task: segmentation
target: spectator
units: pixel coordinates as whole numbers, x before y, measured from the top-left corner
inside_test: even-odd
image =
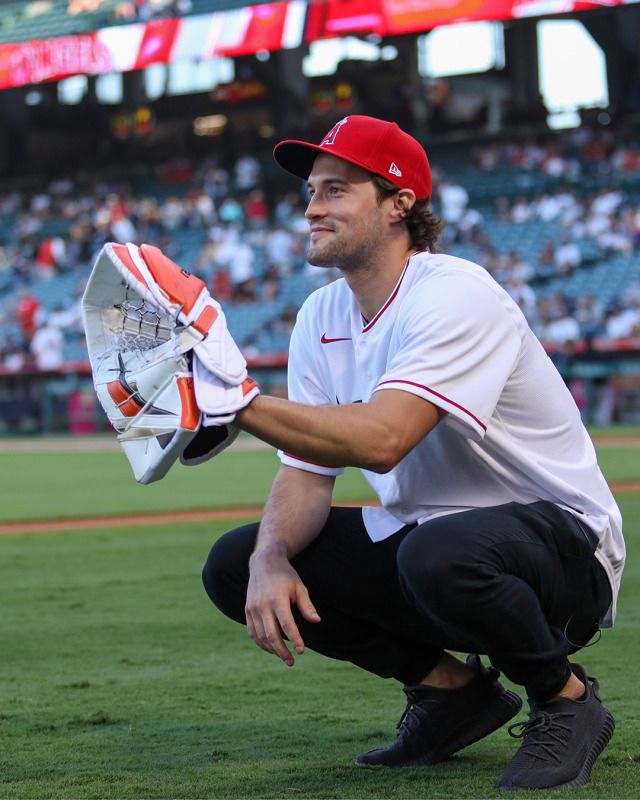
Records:
[[[280,288],[280,274],[278,268],[274,265],[272,265],[267,268],[262,277],[262,301],[269,302],[275,300],[279,294]]]
[[[440,200],[441,210],[441,215],[446,223],[455,224],[459,222],[469,202],[469,196],[465,188],[446,177],[441,183],[438,192]]]
[[[514,276],[509,277],[504,288],[512,298],[520,307],[527,318],[531,317],[535,309],[537,300],[535,291],[529,286],[521,280]]]
[[[24,369],[28,364],[28,348],[23,345],[12,343],[3,351],[2,364],[3,368],[11,372],[18,372]]]
[[[595,298],[594,294],[590,292],[580,296],[577,300],[575,313],[575,317],[580,326],[581,336],[587,339],[591,339],[601,331],[604,318],[604,310],[602,304]]]
[[[244,216],[249,226],[255,228],[262,228],[267,225],[269,213],[269,208],[263,191],[259,189],[254,189],[249,192],[244,204]]]
[[[293,259],[294,235],[279,224],[268,232],[265,243],[267,259],[270,263],[278,266],[281,270],[286,271],[290,268],[291,263]]]
[[[67,304],[60,303],[56,304],[48,316],[48,321],[49,325],[69,334],[82,334],[83,332],[80,297],[79,296],[74,298],[70,298]]]
[[[233,293],[233,288],[229,272],[226,268],[221,268],[214,271],[211,287],[213,297],[220,302],[223,303],[232,299]]]
[[[565,238],[560,243],[554,252],[554,264],[556,271],[559,275],[566,275],[574,269],[579,266],[582,260],[582,256],[579,248],[576,242],[571,241]]]
[[[605,336],[610,339],[619,339],[640,337],[640,304],[636,301],[625,307],[620,301],[616,301],[609,309],[606,315],[605,322]]]
[[[241,224],[244,220],[244,213],[241,205],[236,198],[232,196],[228,196],[221,203],[218,213],[219,218],[221,222],[229,224]]]
[[[520,195],[514,202],[511,208],[511,221],[516,224],[521,224],[525,222],[529,222],[534,216],[534,205],[528,201],[526,197]]]
[[[254,156],[247,154],[243,154],[237,160],[234,167],[234,182],[237,189],[243,194],[256,187],[261,178],[261,168],[259,163]]]
[[[25,342],[30,343],[38,326],[38,313],[41,308],[40,301],[25,288],[20,290],[18,302],[16,308],[16,316],[22,336]]]
[[[165,232],[169,233],[183,227],[187,213],[184,201],[174,195],[167,198],[160,208],[160,221]]]
[[[30,344],[30,349],[35,361],[35,366],[42,371],[51,371],[59,369],[62,365],[64,360],[64,337],[62,332],[59,327],[54,326],[48,318],[45,318],[43,325],[36,330]]]
[[[229,172],[217,164],[207,169],[204,176],[204,190],[213,200],[216,207],[219,207],[220,203],[227,194],[229,181]]]
[[[580,328],[578,322],[571,314],[565,303],[556,311],[552,312],[551,318],[547,319],[541,331],[541,337],[543,342],[563,346],[576,343],[580,340]]]
[[[36,258],[36,264],[38,268],[38,276],[43,279],[49,280],[57,273],[64,269],[67,263],[66,243],[60,236],[52,236],[43,240],[38,248]]]
[[[192,209],[191,224],[195,227],[208,227],[216,222],[217,216],[214,202],[211,196],[205,190],[201,189],[194,193],[190,200]]]

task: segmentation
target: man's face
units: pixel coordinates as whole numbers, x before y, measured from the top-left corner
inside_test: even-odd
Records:
[[[379,254],[388,226],[384,206],[378,204],[375,186],[367,172],[331,155],[319,154],[308,179],[309,203],[305,214],[310,226],[310,241],[307,257],[309,262],[315,266],[338,267],[344,271],[356,267],[365,266],[375,254]]]

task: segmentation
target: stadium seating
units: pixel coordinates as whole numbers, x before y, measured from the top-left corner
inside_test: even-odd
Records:
[[[539,263],[546,246],[558,244],[569,232],[557,219],[546,221],[535,216],[517,224],[496,209],[497,198],[506,199],[507,207],[520,195],[530,200],[568,184],[566,178],[551,177],[543,170],[504,165],[489,171],[469,164],[468,147],[431,148],[430,156],[441,175],[465,187],[469,196],[468,206],[482,215],[479,237],[461,235],[455,224],[450,226],[442,245],[444,250],[487,266],[488,249],[499,258],[512,251],[534,268],[528,282],[539,299],[560,294],[571,304],[587,293],[595,294],[603,308],[620,301],[640,285],[639,234],[627,252],[605,253],[595,239],[583,233],[570,236],[578,246],[582,263],[560,273],[552,265]],[[225,302],[231,331],[239,342],[259,353],[286,353],[290,328],[281,319],[283,313],[299,307],[317,284],[299,255],[280,272],[275,294],[263,297],[262,286],[269,265],[265,241],[268,228],[245,225],[241,238],[253,248],[254,295]],[[72,297],[76,303],[90,268],[90,261],[65,264],[44,280],[34,267],[18,274],[12,261],[19,249],[55,235],[68,241],[73,218],[57,213],[54,205],[40,217],[40,228],[23,242],[17,241],[15,231],[28,212],[11,210],[0,218],[0,240],[11,265],[0,271],[0,302],[5,313],[0,317],[0,341],[20,342],[20,331],[11,310],[17,305],[20,287],[26,285],[46,313],[69,304]],[[148,168],[129,170],[129,190],[121,203],[137,202],[144,198],[154,200],[160,212],[171,197],[188,206],[190,196],[202,189],[202,171],[195,162],[178,184],[161,171]],[[173,257],[186,267],[198,272],[211,284],[218,266],[200,258],[210,242],[208,228],[190,211],[171,230],[153,229],[160,246],[171,246]],[[624,208],[640,210],[640,174],[632,172],[621,174],[595,170],[585,161],[579,180],[572,182],[570,192],[585,206],[598,190],[621,186],[624,192]],[[65,359],[80,362],[87,358],[83,342],[77,331],[66,331]],[[66,198],[94,202],[93,214],[105,200],[103,196],[92,199],[88,189],[72,178],[72,187]],[[261,178],[269,187],[273,213],[280,188],[283,194],[290,184],[276,185],[266,161]],[[97,251],[110,232],[93,229],[92,253]],[[231,173],[229,193],[242,203],[247,196],[235,186]],[[28,208],[35,191],[21,190],[21,209]],[[439,213],[441,203],[436,189],[434,208]],[[495,277],[506,282],[507,277],[498,270]],[[113,176],[103,176],[106,185]],[[0,203],[4,197],[0,186]]]
[[[119,0],[105,0],[94,10],[76,14],[68,13],[69,0],[33,0],[29,2],[15,0],[11,2],[4,2],[0,7],[0,43],[50,38],[85,33],[113,24],[114,20],[114,12]]]

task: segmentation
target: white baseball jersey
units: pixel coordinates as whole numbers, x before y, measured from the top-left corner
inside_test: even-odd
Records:
[[[402,390],[422,397],[447,413],[438,426],[386,475],[362,470],[383,506],[363,511],[366,528],[373,541],[385,538],[409,523],[420,523],[441,515],[512,502],[529,503],[547,499],[572,513],[595,532],[600,540],[596,554],[612,584],[613,604],[605,624],[612,624],[625,553],[620,511],[597,464],[595,452],[572,396],[517,305],[483,268],[469,261],[442,254],[418,253],[410,258],[394,290],[375,318],[366,323],[344,278],[313,292],[300,310],[290,344],[289,367],[289,399],[311,405],[368,402],[374,392],[387,389]],[[338,475],[344,470],[307,462],[280,451],[282,463],[319,474]]]

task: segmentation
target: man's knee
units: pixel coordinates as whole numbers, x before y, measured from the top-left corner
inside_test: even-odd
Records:
[[[210,599],[224,614],[241,623],[245,622],[244,607],[249,573],[248,561],[254,546],[258,528],[257,522],[233,530],[220,537],[213,545],[203,568],[202,579],[204,587]]]

